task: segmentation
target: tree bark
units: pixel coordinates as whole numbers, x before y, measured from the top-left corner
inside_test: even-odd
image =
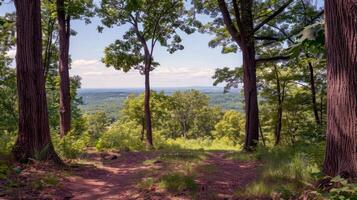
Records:
[[[69,53],[70,31],[70,17],[65,13],[64,0],[57,0],[57,16],[59,28],[59,64],[60,86],[60,106],[59,110],[60,114],[60,133],[61,137],[65,136],[69,132],[71,128],[71,103],[70,88],[69,65]]]
[[[31,158],[42,160],[50,160],[60,164],[62,162],[55,152],[51,140],[49,128],[47,105],[45,88],[44,71],[42,63],[42,41],[41,18],[40,0],[15,0],[16,11],[17,45],[16,65],[17,77],[19,120],[18,138],[13,148],[13,154],[16,160],[22,162],[26,162]]]
[[[327,110],[328,119],[327,120],[327,127],[326,140],[327,138],[324,166],[324,172],[330,176],[335,176],[339,175],[346,178],[357,178],[357,0],[325,0],[326,42],[328,52],[327,57]]]
[[[246,117],[245,132],[246,135],[244,149],[248,151],[255,149],[258,143],[259,137],[259,116],[257,94],[256,76],[255,43],[254,36],[253,17],[252,12],[253,0],[242,0],[240,7],[241,18],[239,23],[241,28],[240,31],[241,38],[240,47],[242,49],[243,59],[244,76],[243,80],[244,84],[245,110]]]
[[[151,62],[152,61],[148,60],[152,58],[146,58],[145,65],[145,91],[144,108],[145,116],[146,134],[146,143],[148,148],[152,148],[153,147],[152,130],[151,116],[150,103],[150,92],[151,94],[150,87],[150,79],[149,75],[150,75]]]
[[[244,85],[245,111],[245,121],[246,119],[245,128],[245,136],[246,134],[244,149],[248,151],[254,150],[256,148],[259,138],[259,117],[258,110],[257,95],[256,76],[256,72],[255,51],[254,46],[249,46],[242,48],[243,58],[244,77],[243,79]]]

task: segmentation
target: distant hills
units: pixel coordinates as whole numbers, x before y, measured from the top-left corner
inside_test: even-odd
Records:
[[[127,97],[131,94],[139,94],[145,91],[143,88],[89,88],[91,89],[85,88],[87,89],[80,89],[78,92],[79,96],[83,99],[83,105],[80,106],[81,110],[86,113],[105,112],[109,117],[113,119],[117,119],[120,115],[120,110],[123,103]],[[243,106],[242,103],[242,99],[239,89],[234,89],[227,93],[223,93],[224,89],[223,87],[172,87],[162,88],[158,87],[152,89],[159,92],[162,91],[167,95],[171,95],[174,91],[183,91],[187,90],[194,89],[206,94],[210,97],[210,104],[215,106],[219,106],[225,110],[232,109],[237,110],[241,110]]]

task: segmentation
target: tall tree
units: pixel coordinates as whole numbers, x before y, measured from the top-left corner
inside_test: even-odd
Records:
[[[17,45],[16,65],[19,111],[19,129],[17,141],[13,148],[13,154],[16,160],[21,161],[26,161],[30,158],[35,158],[43,160],[51,160],[57,162],[61,162],[54,150],[51,140],[49,129],[47,106],[42,60],[42,41],[40,0],[15,0],[16,13]]]
[[[60,114],[60,135],[63,136],[67,134],[70,130],[71,122],[71,105],[70,88],[69,65],[69,53],[70,31],[70,16],[66,14],[65,9],[64,0],[57,0],[57,15],[59,31],[59,63],[60,85],[60,106],[59,110]]]
[[[327,47],[327,94],[327,111],[328,115],[326,152],[324,164],[324,171],[327,175],[334,176],[339,175],[349,178],[357,178],[357,1],[353,0],[325,0],[326,43]]]
[[[144,108],[145,114],[146,142],[149,147],[153,146],[152,135],[152,123],[150,105],[150,72],[159,64],[154,62],[153,56],[154,50],[158,42],[162,47],[166,47],[170,53],[183,49],[181,38],[177,32],[178,28],[187,33],[192,33],[193,29],[186,24],[191,21],[185,19],[185,11],[184,1],[180,0],[164,0],[160,1],[152,0],[102,0],[101,7],[98,11],[104,25],[110,27],[116,25],[120,26],[126,24],[131,27],[124,35],[122,40],[118,40],[114,43],[108,46],[105,50],[105,55],[102,61],[108,66],[112,66],[117,69],[122,70],[126,72],[133,68],[138,70],[145,76],[145,91]],[[99,31],[102,31],[103,27],[99,27]]]
[[[257,98],[256,69],[258,64],[268,62],[285,60],[289,58],[283,50],[278,54],[271,57],[267,57],[261,56],[262,52],[268,47],[275,45],[280,45],[279,48],[284,49],[283,44],[291,37],[299,33],[304,28],[295,24],[301,24],[301,13],[303,1],[285,0],[274,1],[234,0],[230,1],[220,0],[194,0],[193,2],[198,12],[208,14],[215,19],[203,27],[210,32],[215,33],[216,37],[208,44],[212,47],[223,46],[222,53],[227,53],[236,52],[239,47],[243,56],[243,85],[245,100],[245,104],[246,124],[245,129],[246,137],[244,149],[249,150],[254,149],[259,138],[259,131],[258,133],[259,122]],[[229,69],[224,71],[226,78],[237,78],[236,75],[229,75]],[[239,80],[237,81],[230,81],[234,86]]]
[[[223,43],[223,52],[229,52],[236,51],[238,44],[243,56],[243,83],[245,103],[245,112],[246,116],[245,125],[245,131],[246,135],[244,149],[250,150],[255,148],[259,139],[259,121],[256,76],[256,67],[257,63],[256,56],[256,39],[267,40],[276,40],[276,37],[257,34],[261,29],[280,15],[287,7],[293,3],[293,0],[279,1],[279,3],[272,1],[263,2],[250,0],[233,0],[228,3],[224,0],[219,0],[215,1],[209,0],[195,0],[194,3],[196,8],[200,11],[205,10],[209,10],[216,19],[211,25],[213,25],[213,30],[218,35],[217,39],[211,42],[211,46],[217,46],[217,43]],[[278,59],[280,58],[271,58],[267,59],[260,59],[260,61],[269,61]],[[220,28],[223,23],[227,31]],[[236,45],[229,45],[232,40]],[[226,39],[227,33],[230,37],[230,39]]]
[[[60,115],[60,135],[63,136],[69,132],[71,128],[71,99],[69,69],[69,51],[71,31],[71,19],[77,19],[82,17],[80,16],[90,17],[94,14],[91,10],[93,7],[92,0],[57,0],[56,2],[58,26],[59,42],[59,64],[60,86],[60,109],[59,107]],[[86,22],[90,22],[88,18],[85,18]]]

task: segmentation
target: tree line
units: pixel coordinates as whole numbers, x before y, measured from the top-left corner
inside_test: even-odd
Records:
[[[214,76],[216,84],[223,82],[227,83],[226,89],[242,85],[243,89],[245,109],[245,150],[254,151],[265,128],[273,126],[276,146],[280,143],[282,126],[286,126],[293,142],[299,122],[299,117],[301,108],[310,108],[317,128],[322,132],[321,136],[326,139],[326,152],[323,172],[331,176],[340,175],[351,177],[357,177],[356,137],[357,103],[357,58],[356,1],[326,0],[323,11],[308,1],[283,0],[275,1],[231,0],[193,0],[190,7],[180,0],[165,0],[161,1],[145,0],[104,0],[96,7],[91,0],[74,1],[58,0],[56,2],[35,0],[15,0],[16,17],[9,15],[1,18],[1,27],[5,32],[0,35],[3,43],[1,50],[1,70],[13,76],[8,77],[6,84],[14,84],[14,75],[12,69],[4,67],[10,64],[6,54],[16,41],[16,84],[18,108],[18,118],[14,112],[8,112],[9,119],[18,120],[18,125],[11,128],[18,129],[18,137],[13,149],[14,157],[20,161],[26,161],[40,152],[44,153],[43,159],[62,163],[53,148],[50,135],[49,97],[46,92],[51,71],[58,74],[59,91],[58,106],[60,134],[64,137],[71,129],[73,111],[76,105],[73,92],[78,86],[78,79],[70,79],[69,74],[70,58],[69,54],[70,36],[75,34],[71,27],[71,19],[84,19],[87,23],[96,13],[102,20],[102,26],[98,26],[98,31],[115,26],[129,25],[130,27],[121,39],[108,46],[104,51],[103,62],[108,66],[125,72],[134,69],[145,76],[144,114],[141,118],[148,148],[153,147],[152,124],[153,113],[151,109],[150,74],[160,64],[154,60],[154,50],[158,43],[172,53],[183,48],[180,34],[190,34],[196,31],[214,34],[215,38],[208,43],[212,47],[222,47],[222,53],[234,53],[241,50],[243,57],[243,66],[233,70],[229,68],[218,69]],[[260,118],[259,110],[275,113],[274,121]],[[4,97],[1,105],[14,106],[8,103],[14,100]],[[211,20],[197,20],[203,15],[207,15]],[[258,108],[258,94],[262,100]],[[188,124],[182,123],[183,130]],[[43,41],[43,31],[47,37]],[[326,125],[326,135],[322,134]]]

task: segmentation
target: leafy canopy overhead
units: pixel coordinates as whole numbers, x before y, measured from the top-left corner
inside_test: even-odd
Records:
[[[124,34],[122,39],[116,41],[105,49],[105,55],[102,61],[107,65],[126,72],[133,68],[144,71],[144,64],[150,65],[150,71],[159,63],[152,63],[154,47],[158,43],[162,46],[167,48],[170,53],[183,49],[182,40],[179,34],[178,29],[188,34],[195,32],[191,26],[194,20],[190,18],[184,4],[184,0],[163,0],[159,1],[155,0],[103,0],[100,7],[97,11],[102,20],[103,25],[110,28],[116,26],[129,25],[130,27]],[[98,27],[98,31],[102,32],[104,27]]]

